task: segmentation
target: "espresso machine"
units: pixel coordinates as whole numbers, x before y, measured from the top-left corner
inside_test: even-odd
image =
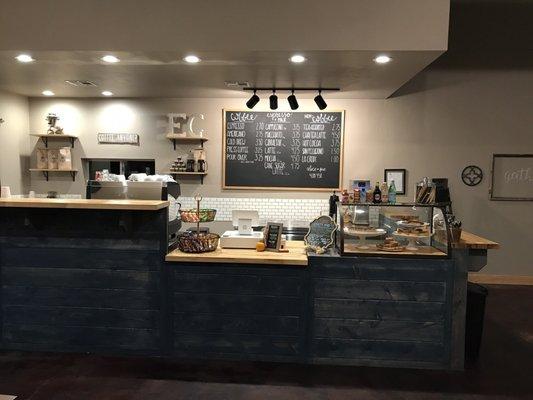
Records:
[[[177,237],[177,233],[181,228],[181,220],[179,214],[180,205],[177,200],[181,193],[180,186],[178,182],[146,181],[102,181],[90,180],[87,182],[86,193],[86,199],[121,199],[144,200],[160,200],[169,201],[169,220],[168,224],[169,246],[172,246],[176,241]]]

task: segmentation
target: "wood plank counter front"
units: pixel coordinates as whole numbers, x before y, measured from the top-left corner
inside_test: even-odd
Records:
[[[287,241],[287,248],[290,252],[272,252],[266,251],[262,252],[258,252],[254,249],[223,249],[219,247],[214,252],[200,253],[185,253],[177,249],[173,251],[166,256],[166,261],[173,262],[222,263],[253,264],[285,265],[304,266],[308,266],[308,259],[303,241]]]
[[[114,210],[136,210],[153,211],[162,209],[168,207],[169,201],[153,200],[112,200],[90,199],[59,199],[37,198],[2,198],[0,201],[0,207],[31,208],[51,208],[74,209],[91,209]]]

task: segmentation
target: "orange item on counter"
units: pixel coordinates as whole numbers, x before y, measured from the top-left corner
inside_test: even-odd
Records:
[[[257,242],[256,245],[256,251],[261,252],[265,251],[266,246],[264,242]]]

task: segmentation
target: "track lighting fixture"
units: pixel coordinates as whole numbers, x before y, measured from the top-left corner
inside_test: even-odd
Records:
[[[322,91],[339,91],[339,88],[331,87],[275,87],[244,87],[243,91],[253,91],[253,94],[246,103],[246,106],[251,110],[260,100],[260,99],[256,91],[273,92],[269,97],[270,110],[277,110],[279,104],[276,92],[282,91],[285,92],[290,91],[291,93],[287,98],[291,110],[297,110],[299,106],[297,99],[295,95],[295,91],[301,91],[305,92],[314,91],[319,93],[313,98],[316,104],[321,111],[327,108],[327,104],[322,95]]]
[[[273,89],[272,94],[269,98],[270,105],[270,109],[272,110],[276,110],[278,107],[278,98],[276,94],[275,95],[276,91],[277,90]]]
[[[287,99],[291,109],[293,110],[297,110],[299,106],[296,96],[294,94],[294,89],[293,91],[292,89],[291,94]]]
[[[316,104],[320,110],[325,110],[323,109],[327,108],[327,104],[324,99],[321,95],[321,89],[320,91],[319,89],[318,94],[314,99],[314,100]]]
[[[249,109],[253,109],[255,106],[260,100],[256,93],[256,90],[254,90],[254,93],[246,103],[246,105]]]

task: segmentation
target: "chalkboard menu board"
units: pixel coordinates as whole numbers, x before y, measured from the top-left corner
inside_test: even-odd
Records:
[[[344,111],[328,112],[260,112],[224,110],[223,165],[223,189],[282,189],[327,190],[340,189],[342,176],[344,116]]]

